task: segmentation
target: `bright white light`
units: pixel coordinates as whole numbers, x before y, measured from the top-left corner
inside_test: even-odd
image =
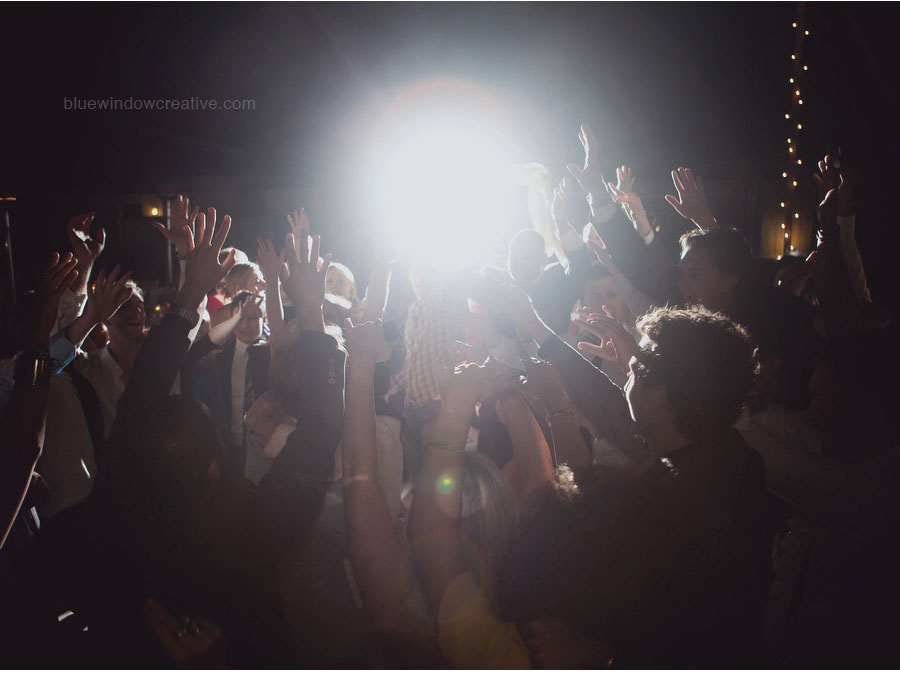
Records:
[[[510,119],[494,95],[470,82],[459,80],[427,80],[403,86],[378,100],[369,128],[367,171],[361,176],[376,231],[390,231],[393,248],[408,252],[412,261],[445,265],[464,265],[484,259],[501,236],[509,231],[515,191]]]
[[[395,247],[412,252],[420,262],[461,264],[478,259],[493,242],[493,238],[507,223],[509,198],[509,170],[491,141],[460,125],[450,125],[411,134],[398,142],[385,166],[380,189],[380,214],[391,233]]]

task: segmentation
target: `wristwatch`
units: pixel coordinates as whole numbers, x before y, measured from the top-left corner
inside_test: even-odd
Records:
[[[174,314],[180,317],[189,323],[192,327],[197,325],[201,319],[199,313],[195,310],[188,309],[176,303],[175,303],[170,306],[169,311],[170,314]]]

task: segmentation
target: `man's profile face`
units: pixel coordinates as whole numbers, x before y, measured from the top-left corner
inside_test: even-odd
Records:
[[[730,302],[737,282],[736,276],[724,273],[714,266],[710,259],[707,251],[697,248],[691,248],[683,253],[679,268],[679,287],[687,304],[699,304],[713,311],[720,311],[726,309]]]

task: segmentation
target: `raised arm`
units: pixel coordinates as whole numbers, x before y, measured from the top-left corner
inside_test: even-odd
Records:
[[[348,323],[345,332],[349,354],[346,401],[342,441],[342,464],[350,556],[356,580],[366,608],[375,619],[383,620],[395,617],[402,604],[405,590],[402,576],[396,573],[404,566],[404,552],[397,538],[386,498],[377,480],[376,425],[373,389],[375,368],[382,329],[380,320],[356,326]]]
[[[671,172],[673,182],[678,196],[667,194],[666,199],[679,215],[693,222],[696,227],[705,232],[719,227],[716,220],[710,211],[706,199],[702,180],[699,176],[695,178],[690,168],[679,167]]]
[[[303,387],[290,412],[297,419],[297,429],[290,435],[269,471],[260,482],[256,499],[257,531],[269,555],[277,559],[289,546],[305,537],[320,512],[325,495],[326,481],[334,466],[334,452],[341,438],[344,403],[345,353],[339,349],[336,340],[324,331],[323,305],[325,293],[325,277],[331,255],[319,260],[320,236],[316,235],[310,250],[308,230],[299,231],[299,247],[295,247],[295,234],[286,234],[286,252],[283,272],[286,293],[297,310],[301,333],[297,341],[285,348],[297,350],[297,373],[302,375]]]
[[[519,335],[526,339],[532,339],[540,346],[538,357],[548,361],[558,369],[568,398],[579,410],[590,425],[595,436],[607,439],[632,461],[640,461],[645,453],[645,447],[634,437],[634,425],[623,392],[609,380],[607,376],[551,331],[537,316],[526,294],[515,288],[507,286],[500,289],[494,300],[494,308],[505,313],[515,321]]]
[[[178,293],[169,314],[162,323],[151,329],[135,360],[130,379],[119,402],[116,419],[110,437],[127,431],[134,417],[146,413],[146,406],[168,396],[177,374],[183,363],[190,344],[188,334],[195,324],[197,311],[210,288],[235,265],[233,251],[220,264],[219,255],[231,226],[231,217],[226,215],[220,226],[216,228],[216,211],[211,207],[207,214],[198,215],[196,232],[191,232],[188,241],[186,258],[185,281]]]
[[[258,248],[257,259],[266,284],[266,315],[270,329],[270,342],[274,350],[286,344],[290,339],[290,334],[284,319],[280,275],[285,261],[284,252],[279,256],[276,252],[270,239],[257,238]]]
[[[0,428],[4,445],[0,453],[0,548],[5,541],[19,511],[31,480],[33,471],[42,451],[50,377],[54,368],[49,353],[49,333],[57,318],[58,305],[62,292],[76,280],[78,273],[75,268],[78,262],[70,253],[62,257],[54,253],[51,263],[45,271],[37,291],[37,302],[30,321],[30,329],[27,334],[26,351],[17,361],[14,385],[10,399],[3,412]]]

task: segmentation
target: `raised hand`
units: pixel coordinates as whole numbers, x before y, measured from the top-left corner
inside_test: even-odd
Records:
[[[630,167],[623,165],[616,168],[617,183],[616,186],[617,191],[626,195],[634,195],[634,180],[631,169]]]
[[[294,235],[295,241],[299,241],[301,233],[305,233],[308,238],[311,228],[308,216],[305,211],[305,209],[301,207],[298,212],[296,209],[292,218],[290,214],[287,217],[290,226],[291,232]]]
[[[63,292],[73,284],[79,276],[79,272],[76,268],[79,261],[70,252],[63,255],[54,252],[36,288],[36,303],[29,324],[30,329],[27,335],[27,348],[33,351],[45,352],[49,346],[50,333],[56,320],[59,302]]]
[[[67,224],[67,235],[74,255],[78,260],[79,271],[90,270],[94,262],[104,250],[106,238],[104,227],[98,227],[95,237],[91,235],[91,227],[94,217],[93,213],[73,216]]]
[[[625,166],[617,168],[617,177],[618,181],[616,185],[611,182],[607,185],[609,193],[613,200],[620,205],[623,211],[632,223],[639,236],[646,239],[651,231],[651,226],[641,199],[633,190],[633,180],[631,176],[631,170]]]
[[[557,185],[554,189],[551,205],[551,214],[556,225],[557,231],[557,235],[560,236],[567,231],[575,229],[568,217],[568,210],[575,196],[574,185],[570,177],[564,177]]]
[[[585,152],[585,158],[583,168],[571,162],[566,167],[581,187],[594,198],[602,198],[605,193],[605,181],[602,174],[598,153],[599,143],[587,123],[581,125],[579,137]]]
[[[193,238],[194,225],[200,209],[196,205],[191,211],[189,201],[180,194],[172,205],[171,228],[160,222],[151,223],[165,237],[168,242],[174,246],[179,256],[183,258],[188,254],[188,229],[190,233],[190,237]]]
[[[630,359],[640,350],[634,339],[612,316],[611,310],[605,304],[602,309],[603,314],[587,308],[580,311],[575,323],[581,328],[591,334],[601,339],[602,343],[598,345],[588,342],[579,342],[577,348],[583,352],[606,359],[616,361],[623,373],[628,373]]]
[[[282,255],[278,255],[275,251],[272,241],[268,239],[257,237],[258,248],[257,257],[257,261],[264,277],[267,287],[274,289],[277,285],[276,282],[281,272],[285,259],[283,250]]]
[[[700,177],[695,177],[689,168],[680,167],[671,173],[673,182],[677,192],[677,197],[668,193],[665,198],[681,216],[693,222],[700,229],[706,231],[717,228],[718,224],[709,209]]]
[[[819,192],[819,200],[823,201],[828,191],[832,189],[838,189],[841,181],[841,174],[834,164],[834,158],[830,155],[826,155],[823,159],[818,162],[819,174],[814,173],[813,178],[817,185]]]
[[[185,282],[178,295],[177,302],[187,309],[193,310],[197,308],[205,295],[235,265],[235,254],[232,249],[223,261],[219,263],[219,256],[231,226],[231,216],[225,215],[222,224],[216,229],[216,210],[211,207],[206,214],[200,213],[197,218],[195,230],[185,223],[183,229],[187,244],[185,275]]]
[[[132,295],[132,290],[126,287],[126,283],[131,277],[131,271],[121,274],[121,267],[117,264],[108,275],[104,269],[100,271],[93,285],[89,287],[87,303],[85,307],[84,314],[89,316],[93,320],[93,324],[107,322]]]
[[[324,331],[324,322],[322,308],[324,302],[326,273],[331,260],[331,254],[326,255],[323,261],[319,261],[320,235],[315,235],[309,247],[308,220],[295,210],[292,226],[299,223],[297,238],[293,233],[286,235],[285,257],[286,261],[282,266],[281,278],[286,294],[296,308],[301,330],[309,330]]]

